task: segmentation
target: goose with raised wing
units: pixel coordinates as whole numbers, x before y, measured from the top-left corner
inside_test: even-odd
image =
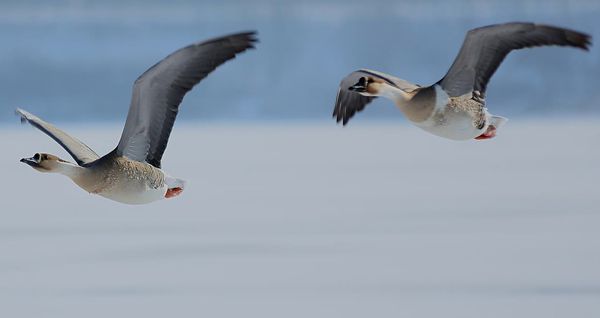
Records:
[[[143,204],[166,198],[171,198],[181,194],[185,186],[185,181],[170,176],[161,169],[161,161],[181,102],[185,94],[220,65],[246,50],[254,47],[256,41],[255,32],[246,32],[221,37],[190,45],[174,52],[147,70],[135,81],[128,115],[119,143],[113,151],[101,157],[82,142],[25,110],[17,109],[16,112],[23,122],[28,122],[45,133],[57,142],[72,156],[76,163],[72,163],[47,153],[37,153],[32,157],[19,160],[40,172],[59,173],[65,175],[86,191],[119,202],[129,204]]]
[[[344,125],[358,112],[364,109],[374,98],[381,96],[392,100],[408,120],[418,127],[435,135],[454,140],[485,139],[493,138],[501,125],[506,122],[506,118],[490,114],[486,108],[485,97],[487,84],[493,74],[510,51],[523,48],[554,45],[559,46],[568,46],[587,50],[592,41],[589,35],[580,32],[552,26],[529,23],[520,23],[516,22],[482,27],[470,30],[467,34],[458,55],[445,76],[435,84],[423,87],[384,73],[363,69],[353,72],[341,81],[336,99],[333,116]]]

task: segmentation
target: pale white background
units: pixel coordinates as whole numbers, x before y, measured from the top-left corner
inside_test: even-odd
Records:
[[[406,125],[362,122],[342,128],[331,123],[296,124],[176,125],[163,162],[166,171],[189,182],[186,191],[178,198],[144,206],[121,205],[83,192],[61,175],[43,175],[17,161],[38,151],[47,151],[71,159],[53,141],[29,126],[1,129],[0,184],[0,317],[467,317],[600,317],[600,178],[599,121],[569,120],[557,121],[510,121],[493,141],[449,142]],[[113,149],[122,127],[69,126],[65,128],[101,153]]]

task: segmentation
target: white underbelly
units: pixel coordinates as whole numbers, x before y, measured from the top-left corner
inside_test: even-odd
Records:
[[[488,119],[485,125],[480,129],[474,126],[474,118],[467,113],[468,112],[448,110],[450,111],[443,111],[432,116],[423,122],[414,124],[428,132],[438,136],[454,140],[468,140],[480,136],[487,128]],[[487,112],[485,117],[488,117]]]
[[[100,196],[119,202],[127,204],[144,204],[163,199],[167,191],[167,186],[163,185],[162,187],[154,188],[137,183],[134,183],[126,185],[121,184],[99,193]]]

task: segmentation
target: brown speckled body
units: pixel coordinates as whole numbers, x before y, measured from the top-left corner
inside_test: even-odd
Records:
[[[483,101],[476,100],[471,94],[467,94],[457,97],[453,97],[449,98],[448,107],[448,111],[460,112],[462,111],[467,113],[472,116],[473,120],[473,124],[475,128],[481,129],[485,124],[486,116],[485,109],[485,105]]]
[[[467,94],[457,97],[451,97],[437,84],[430,87],[421,89],[413,98],[406,101],[403,112],[417,126],[435,135],[455,140],[467,140],[480,136],[487,126],[489,116],[482,100],[474,98],[472,94]],[[429,114],[425,120],[415,121],[413,115],[420,112],[424,115]],[[420,111],[415,113],[415,109]]]
[[[483,100],[472,97],[474,95],[468,94],[457,97],[449,97],[445,98],[436,96],[436,91],[434,86],[419,88],[408,102],[400,101],[398,105],[408,119],[415,123],[420,123],[431,119],[439,125],[444,125],[449,115],[453,113],[464,113],[472,117],[473,121],[473,126],[480,129],[485,125],[486,116],[485,112],[485,108]],[[443,103],[446,98],[446,103],[442,109],[435,106],[438,102]]]
[[[105,196],[112,196],[118,193],[124,195],[139,192],[145,192],[151,190],[162,191],[166,191],[165,176],[161,170],[149,164],[130,160],[112,153],[90,164],[80,171],[77,176],[73,177],[73,181],[88,192]]]

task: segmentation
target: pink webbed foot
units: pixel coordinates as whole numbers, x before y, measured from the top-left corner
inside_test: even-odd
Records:
[[[183,188],[177,187],[173,188],[169,188],[166,193],[165,196],[165,198],[171,198],[175,197],[179,195],[183,192]]]
[[[481,140],[490,139],[496,136],[496,134],[497,130],[495,126],[491,125],[489,125],[485,132],[479,136],[474,139],[479,140]]]

